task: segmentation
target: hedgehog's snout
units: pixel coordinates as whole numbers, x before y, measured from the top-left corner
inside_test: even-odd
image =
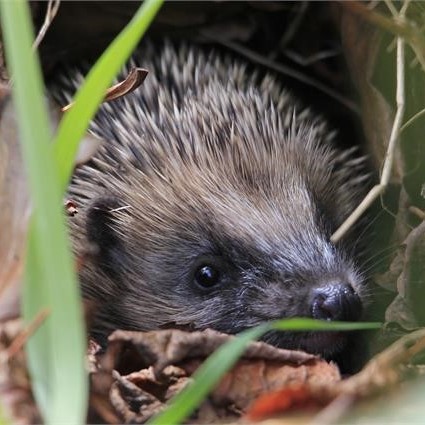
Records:
[[[334,321],[356,321],[360,319],[362,312],[362,302],[350,284],[343,282],[329,282],[312,290],[311,310],[311,314],[314,319]]]

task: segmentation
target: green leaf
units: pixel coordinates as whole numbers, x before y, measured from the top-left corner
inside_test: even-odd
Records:
[[[343,322],[321,321],[308,318],[293,318],[291,319],[279,320],[270,323],[271,329],[277,330],[303,331],[344,331],[367,330],[375,330],[380,328],[383,324],[376,322]]]
[[[32,51],[33,34],[28,5],[23,0],[1,1],[1,20],[7,61],[13,80],[12,95],[17,114],[22,155],[26,169],[34,211],[30,227],[23,299],[22,304],[24,320],[28,323],[45,307],[51,312],[44,324],[27,344],[29,367],[33,379],[36,398],[47,423],[56,424],[65,419],[75,424],[84,422],[87,399],[87,380],[84,366],[85,336],[78,286],[70,253],[62,204],[62,193],[58,184],[58,172],[49,141],[51,136],[42,83],[40,68],[37,57]]]

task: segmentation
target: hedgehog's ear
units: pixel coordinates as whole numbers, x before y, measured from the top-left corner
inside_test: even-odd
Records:
[[[98,198],[89,208],[87,213],[86,232],[88,242],[93,246],[93,255],[91,256],[100,268],[112,277],[116,277],[120,275],[120,270],[124,266],[124,262],[126,257],[124,253],[125,248],[123,242],[119,236],[114,218],[114,214],[122,205],[118,197],[111,196]]]

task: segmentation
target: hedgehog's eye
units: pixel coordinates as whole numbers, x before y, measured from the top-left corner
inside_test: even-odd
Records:
[[[195,275],[195,280],[197,284],[205,288],[209,288],[215,285],[219,282],[220,278],[220,274],[219,269],[211,265],[203,265],[196,270]]]

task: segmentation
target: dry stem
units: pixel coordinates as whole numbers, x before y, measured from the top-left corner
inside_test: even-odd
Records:
[[[39,31],[37,35],[36,39],[33,44],[33,48],[34,52],[38,48],[53,20],[56,15],[59,8],[60,2],[60,0],[49,0],[48,3],[45,19],[42,26]]]

